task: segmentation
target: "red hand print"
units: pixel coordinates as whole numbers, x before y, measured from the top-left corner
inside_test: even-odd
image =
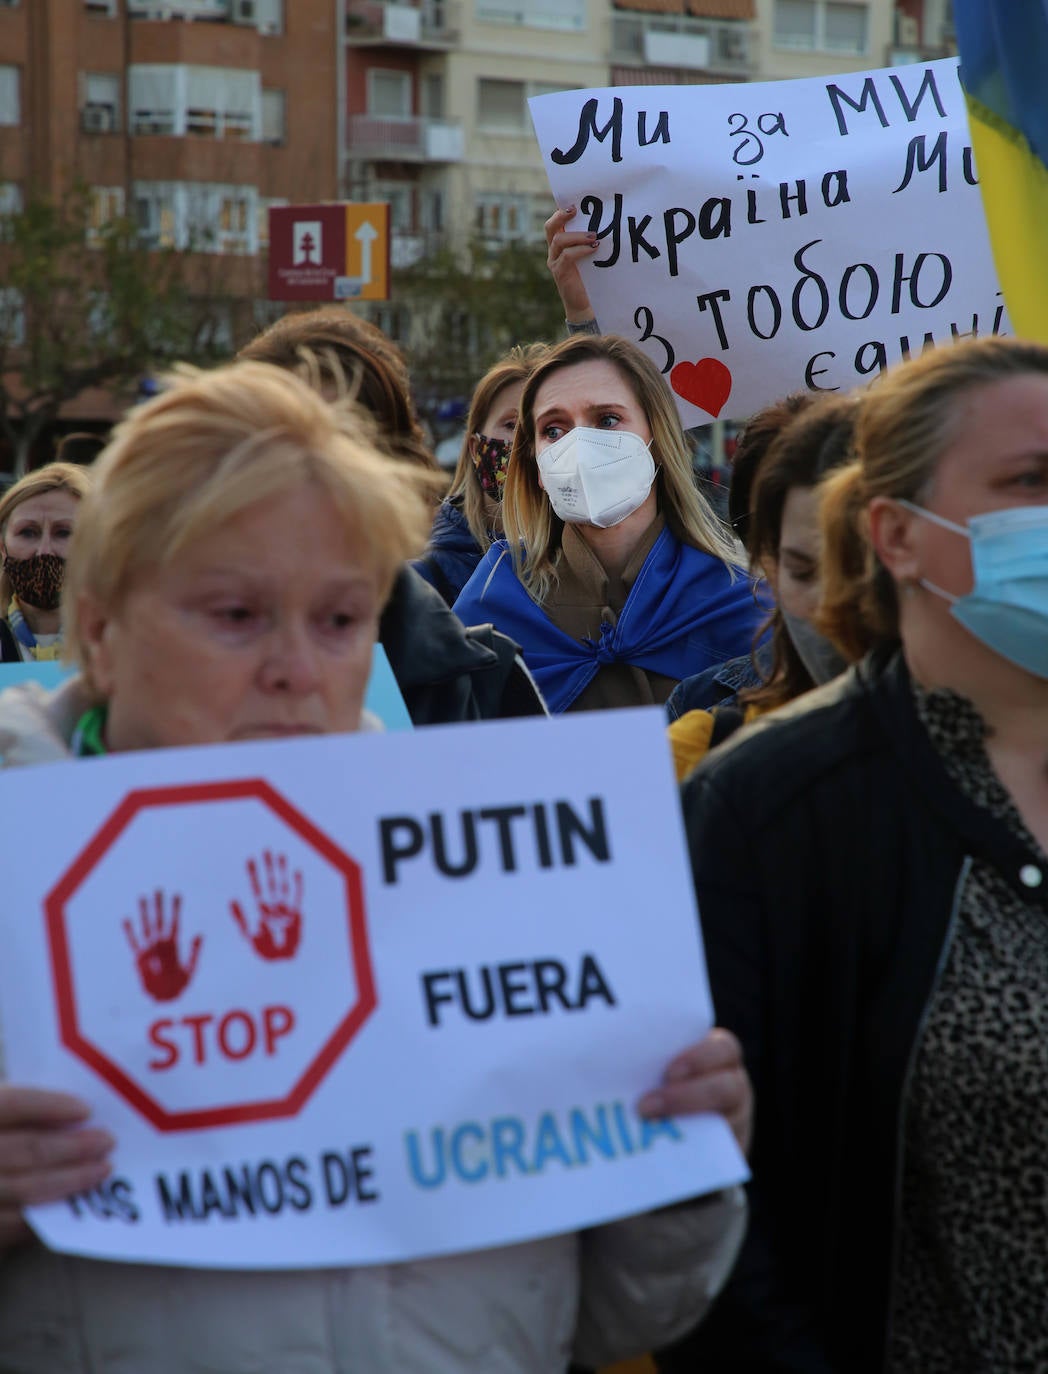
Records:
[[[259,955],[266,960],[292,959],[297,952],[302,934],[302,919],[301,910],[303,883],[301,870],[293,874],[294,893],[292,897],[286,855],[275,856],[267,850],[262,854],[265,874],[265,891],[259,873],[259,866],[254,859],[248,860],[246,867],[259,913],[259,924],[252,934],[240,903],[234,900],[230,905],[231,913],[243,935],[249,940]]]
[[[122,925],[134,955],[145,992],[157,1001],[172,1001],[180,995],[193,977],[200,953],[203,936],[194,936],[186,964],[182,966],[177,949],[182,898],[179,893],[172,896],[170,924],[165,931],[164,912],[164,894],[158,890],[154,895],[154,916],[150,915],[148,898],[139,898],[139,912],[142,938],[140,944],[130,919],[125,918]]]

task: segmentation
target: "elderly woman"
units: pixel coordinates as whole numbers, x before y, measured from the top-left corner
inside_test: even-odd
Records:
[[[180,381],[124,421],[99,463],[98,489],[85,503],[67,583],[69,642],[82,674],[50,696],[35,684],[0,695],[0,752],[6,766],[108,752],[357,730],[379,617],[398,567],[424,544],[427,511],[408,466],[391,464],[369,446],[363,419],[345,406],[331,407],[293,375],[261,364],[243,363]],[[667,1337],[699,1316],[731,1263],[740,1233],[741,1201],[732,1193],[593,1230],[485,1252],[395,1266],[302,1272],[210,1272],[108,1263],[51,1254],[28,1236],[19,1209],[95,1186],[106,1176],[112,1141],[75,1098],[30,1086],[0,1085],[0,1324],[3,1369],[14,1374],[168,1374],[275,1374],[389,1370],[542,1374],[565,1366],[574,1344],[593,1363]],[[645,1106],[652,1114],[722,1109],[745,1140],[751,1111],[748,1087],[732,1037],[718,1031],[677,1058]]]
[[[877,645],[861,666],[746,730],[699,768],[683,791],[717,1013],[743,1040],[759,1103],[753,1162],[753,1223],[739,1268],[713,1319],[666,1368],[907,1374],[1048,1369],[1048,1187],[1048,413],[1048,348],[988,338],[930,352],[875,385],[863,402],[856,427],[856,460],[830,476],[823,507],[822,626],[849,655]]]
[[[552,712],[664,703],[679,680],[748,651],[764,615],[745,573],[733,565],[737,552],[695,485],[689,452],[671,392],[652,362],[632,343],[611,335],[575,337],[552,348],[526,381],[502,502],[506,542],[492,546],[454,605],[467,624],[487,620],[518,642]]]
[[[0,584],[0,662],[55,660],[62,654],[61,593],[68,551],[81,500],[91,486],[90,472],[69,462],[54,462],[17,480],[0,499],[0,554],[4,560]]]

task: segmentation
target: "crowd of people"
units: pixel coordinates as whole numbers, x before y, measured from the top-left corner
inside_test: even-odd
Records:
[[[76,1259],[48,1252],[28,1231],[22,1209],[99,1185],[115,1144],[77,1099],[30,1085],[0,1084],[0,1367],[19,1373],[408,1370],[561,1374],[649,1352],[658,1370],[834,1374],[1009,1374],[1048,1368],[1048,1182],[1048,348],[998,337],[927,351],[856,395],[782,397],[748,422],[737,447],[727,525],[700,495],[671,391],[639,347],[599,332],[577,274],[593,236],[565,232],[569,210],[549,221],[550,266],[565,303],[569,338],[518,347],[477,383],[458,467],[447,491],[418,424],[403,357],[381,333],[342,308],[289,315],[220,369],[174,375],[160,395],[129,413],[92,467],[56,462],[21,479],[0,500],[4,661],[66,657],[78,672],[53,692],[31,682],[0,693],[0,756],[4,767],[141,749],[376,728],[363,705],[373,645],[383,646],[415,725],[665,705],[719,1028],[674,1058],[637,1107],[652,1116],[721,1112],[751,1160],[751,1184],[585,1232],[444,1259],[347,1271],[215,1274]]]

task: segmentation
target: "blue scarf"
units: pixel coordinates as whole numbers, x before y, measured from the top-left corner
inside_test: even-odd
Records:
[[[643,564],[614,626],[602,621],[599,638],[576,641],[558,628],[517,579],[505,541],[492,546],[452,608],[466,626],[488,622],[518,643],[552,713],[563,712],[577,699],[604,665],[622,662],[678,680],[750,651],[754,636],[767,614],[767,606],[754,598],[751,580],[740,570],[733,578],[721,559],[679,542],[668,529],[663,529]]]

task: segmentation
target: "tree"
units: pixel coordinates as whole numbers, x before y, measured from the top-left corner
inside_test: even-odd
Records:
[[[0,404],[0,434],[12,446],[14,476],[25,473],[33,444],[56,422],[63,405],[91,388],[120,389],[164,361],[199,357],[202,321],[189,301],[190,252],[173,249],[148,250],[141,245],[136,225],[126,217],[93,226],[90,189],[80,185],[56,200],[35,194],[21,211],[0,220]]]
[[[482,373],[512,346],[539,341],[554,342],[564,336],[564,311],[547,269],[545,247],[516,241],[496,247],[475,239],[464,253],[447,247],[421,260],[415,266],[398,273],[393,302],[411,307],[413,322],[407,350],[417,394],[431,398],[468,397]]]

